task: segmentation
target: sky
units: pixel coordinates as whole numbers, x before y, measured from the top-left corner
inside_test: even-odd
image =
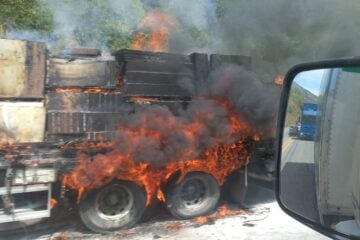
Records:
[[[302,87],[307,90],[314,94],[314,95],[319,96],[320,89],[323,76],[325,70],[323,69],[319,69],[321,70],[317,70],[305,71],[300,73],[295,77],[294,81]]]

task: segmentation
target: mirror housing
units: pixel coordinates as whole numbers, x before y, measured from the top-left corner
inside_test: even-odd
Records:
[[[293,188],[289,187],[287,192],[283,190],[286,189],[283,183],[286,182],[291,186],[291,181],[298,179],[312,183],[312,181],[318,181],[318,170],[315,166],[310,169],[312,169],[312,173],[305,175],[305,172],[301,170],[292,171],[289,176],[292,176],[287,178],[283,171],[285,162],[282,155],[286,155],[281,152],[288,146],[284,145],[284,139],[287,137],[284,133],[286,117],[291,88],[293,85],[294,80],[300,73],[308,71],[315,71],[321,69],[356,68],[360,68],[360,57],[355,57],[353,58],[347,58],[321,61],[302,64],[295,66],[289,70],[285,77],[279,110],[279,114],[277,130],[277,137],[278,141],[277,148],[277,160],[276,193],[277,200],[281,208],[289,215],[313,229],[327,236],[334,238],[360,238],[360,235],[353,235],[339,230],[335,225],[327,226],[324,223],[322,216],[319,218],[321,210],[314,208],[315,209],[304,208],[301,204],[307,201],[308,196],[306,196],[302,199],[297,197],[296,200],[292,200],[290,195],[300,191],[300,195],[306,195],[299,186]],[[288,135],[290,138],[292,134],[296,134],[300,140],[306,137],[300,135],[301,122],[300,117],[292,121],[288,129]],[[309,193],[314,195],[315,202],[318,204],[320,192],[316,186],[308,189]],[[314,130],[311,137],[309,137],[310,141],[318,142],[319,140],[318,130]],[[317,159],[316,161],[320,161],[323,159]],[[316,107],[313,111],[317,111]],[[315,157],[313,153],[314,159],[313,161],[315,161]],[[315,144],[310,142],[309,142],[309,144]],[[313,145],[310,147],[314,149]],[[360,103],[358,105],[360,108]],[[304,168],[309,169],[309,167]],[[310,180],[309,178],[314,178]]]

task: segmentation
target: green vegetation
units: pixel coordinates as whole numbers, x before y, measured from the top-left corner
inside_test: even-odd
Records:
[[[53,11],[54,19],[56,23],[53,30],[53,38],[56,39],[55,50],[61,49],[67,47],[92,47],[111,50],[130,47],[133,34],[138,24],[144,17],[146,13],[143,5],[140,0],[126,0],[122,1],[108,0],[76,0],[78,1],[64,0],[60,1],[54,0],[47,0],[45,5]]]
[[[54,24],[53,17],[51,11],[44,6],[44,0],[0,0],[0,36],[6,36],[8,29],[25,30],[33,30],[41,32],[48,33],[53,29]]]
[[[288,127],[292,124],[296,123],[298,121],[300,112],[300,108],[303,102],[310,102],[315,103],[318,101],[316,96],[310,92],[306,90],[297,84],[297,83],[293,82],[290,93],[287,110],[286,115],[285,126]]]
[[[96,0],[81,1],[84,8],[78,14],[78,21],[73,35],[80,45],[84,46],[90,44],[91,46],[100,48],[104,45],[112,50],[123,48],[129,48],[131,44],[133,30],[145,15],[145,11],[140,1],[136,0],[126,6],[129,9],[122,9],[123,12],[117,12],[116,9],[112,9],[110,5],[106,1]],[[128,14],[124,15],[125,11],[136,12],[136,14]]]
[[[286,117],[285,126],[288,127],[292,124],[296,123],[297,122],[299,118],[300,108],[301,105],[304,101],[304,96],[300,94],[300,93],[297,89],[293,87],[294,90],[290,92],[290,93],[287,110],[286,115]]]

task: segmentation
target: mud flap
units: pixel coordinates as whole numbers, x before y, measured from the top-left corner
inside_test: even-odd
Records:
[[[234,171],[234,172],[229,175],[222,189],[222,198],[223,198],[230,203],[238,205],[238,206],[243,208],[246,195],[248,183],[247,178],[247,168],[246,166],[242,168]]]

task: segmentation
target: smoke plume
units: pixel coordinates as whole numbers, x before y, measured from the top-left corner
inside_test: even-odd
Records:
[[[18,31],[14,28],[8,36],[30,39],[45,40],[51,43],[52,49],[56,50],[66,47],[95,47],[107,50],[114,50],[131,46],[131,39],[138,28],[139,24],[149,10],[154,9],[166,12],[174,18],[179,24],[170,34],[168,51],[181,53],[200,52],[248,55],[252,57],[256,67],[252,69],[263,82],[271,82],[276,75],[283,74],[292,65],[303,61],[352,55],[359,55],[357,40],[360,36],[359,25],[360,4],[358,0],[338,1],[334,0],[300,1],[276,0],[269,1],[255,0],[206,0],[194,1],[172,0],[167,1],[157,0],[131,0],[118,1],[114,0],[94,1],[62,1],[50,0],[43,3],[52,11],[55,27],[52,33],[46,36],[32,31]]]
[[[165,148],[160,140],[139,136],[137,144],[144,146],[145,152],[139,152],[134,144],[133,151],[139,161],[154,156],[161,162],[165,162],[172,156],[183,154],[180,149],[192,148],[201,150],[219,140],[225,142],[231,139],[226,120],[226,109],[211,99],[226,99],[237,111],[242,113],[241,118],[260,132],[268,132],[275,121],[280,89],[271,83],[278,74],[284,74],[291,65],[308,60],[349,55],[356,55],[359,50],[357,41],[360,37],[359,24],[360,3],[355,0],[344,1],[326,0],[313,1],[309,0],[301,1],[275,0],[270,1],[254,0],[206,0],[194,1],[172,0],[167,1],[157,0],[143,0],[67,1],[62,2],[50,0],[43,4],[53,12],[55,27],[52,33],[44,38],[55,51],[65,47],[96,47],[105,50],[113,50],[131,46],[133,36],[139,29],[139,25],[149,11],[155,9],[167,13],[177,21],[176,27],[169,33],[169,52],[190,53],[194,51],[212,53],[248,55],[253,58],[252,72],[233,66],[228,66],[210,74],[209,85],[200,93],[200,100],[192,101],[187,109],[177,116],[164,107],[152,106],[147,110],[134,108],[128,117],[125,113],[122,124],[134,129],[139,129],[138,120],[144,118],[149,129],[161,130],[162,136],[168,143],[175,142],[181,144],[174,147],[169,143]],[[194,121],[193,116],[198,114],[199,109],[206,109],[213,115],[200,118],[207,127],[203,130],[196,133],[198,141],[194,142],[185,141],[183,134],[176,131],[180,125],[186,126]],[[12,30],[9,36],[40,40],[43,36],[31,31],[23,32]],[[119,132],[119,148],[130,148],[121,140],[131,137],[129,132]],[[171,129],[162,129],[164,119],[175,119]],[[194,89],[190,82],[183,81],[183,85],[190,89]],[[189,151],[190,157],[197,155],[200,151]]]

